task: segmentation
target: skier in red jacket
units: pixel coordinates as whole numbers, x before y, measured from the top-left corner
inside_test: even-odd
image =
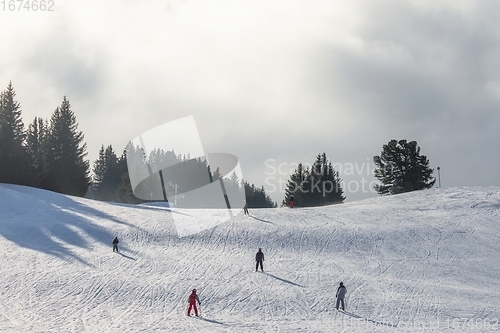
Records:
[[[198,316],[198,310],[196,304],[201,305],[201,301],[200,303],[197,293],[196,295],[196,289],[193,289],[191,295],[190,295],[188,300],[189,304],[187,315],[190,316],[191,310],[194,308],[195,315]]]

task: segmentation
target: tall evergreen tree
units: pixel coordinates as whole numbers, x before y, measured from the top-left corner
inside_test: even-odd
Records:
[[[129,203],[139,203],[143,202],[143,201],[134,196],[131,184],[128,167],[127,158],[127,154],[131,151],[133,146],[130,142],[124,150],[119,160],[119,167],[122,171],[121,180],[117,187],[116,192],[116,198],[118,202]]]
[[[325,190],[327,199],[325,204],[338,203],[342,203],[345,199],[344,192],[341,186],[342,180],[339,175],[338,171],[335,171],[331,162],[328,162],[327,167],[327,180],[325,183]]]
[[[129,203],[134,204],[144,202],[144,201],[137,198],[134,194],[132,188],[130,179],[128,171],[122,175],[121,179],[121,183],[118,187],[116,191],[117,199],[118,202]]]
[[[288,205],[291,197],[294,197],[295,202],[301,205],[306,198],[305,194],[307,190],[307,186],[310,175],[309,169],[301,163],[299,163],[293,174],[290,177],[287,183],[287,186],[285,190],[285,197],[283,201],[283,205]]]
[[[307,189],[307,195],[305,195],[301,205],[304,206],[309,206],[322,205],[324,200],[324,193],[322,193],[322,188],[325,176],[324,175],[324,165],[325,163],[322,159],[322,155],[318,154],[315,161],[312,165],[308,184]]]
[[[83,133],[78,130],[78,124],[69,102],[64,95],[61,106],[54,111],[50,120],[50,127],[47,135],[46,176],[42,184],[44,188],[69,195],[84,196],[86,193],[90,184],[89,163],[85,158],[87,154]]]
[[[343,202],[345,198],[343,195],[343,190],[341,186],[341,180],[337,172],[333,168],[325,153],[317,155],[316,162],[313,163],[311,170],[310,181],[308,184],[305,206],[320,206]]]
[[[41,118],[35,117],[32,123],[28,127],[26,143],[28,153],[31,159],[31,162],[33,166],[33,186],[39,187],[42,181],[45,176],[46,169],[45,160],[46,148],[47,126],[45,121]]]
[[[102,146],[99,153],[99,158],[94,163],[93,173],[94,177],[92,186],[93,196],[96,199],[106,201],[117,201],[117,197],[116,192],[122,181],[122,176],[125,171],[123,168],[123,163],[120,163],[120,160],[114,151],[111,145],[105,148]]]
[[[209,170],[208,170],[212,177],[212,181],[215,181],[221,178],[222,176],[221,171],[220,173],[220,169],[218,166],[215,171],[214,173],[213,171],[213,175],[210,170],[210,166],[209,165]]]
[[[237,193],[244,190],[243,184],[242,182],[235,171],[233,171],[229,177],[230,178],[225,178],[225,188],[228,194],[231,193]]]
[[[31,185],[31,166],[25,144],[26,135],[21,115],[21,110],[20,103],[14,99],[16,95],[11,81],[6,89],[0,93],[0,182],[27,185]]]
[[[92,187],[91,185],[93,192],[94,192],[97,192],[97,189],[103,181],[104,179],[104,175],[107,167],[105,155],[105,150],[104,145],[102,145],[99,152],[99,156],[97,160],[94,161],[93,172],[93,178]],[[97,197],[96,193],[92,196],[97,198]]]
[[[429,161],[426,156],[420,154],[420,148],[416,141],[396,140],[390,140],[388,144],[384,145],[380,156],[374,156],[373,160],[376,167],[374,173],[375,177],[383,184],[375,186],[375,190],[381,195],[396,194],[429,188],[434,185],[435,180],[432,176],[433,170],[429,166]]]

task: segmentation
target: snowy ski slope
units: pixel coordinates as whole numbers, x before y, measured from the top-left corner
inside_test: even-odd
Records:
[[[251,210],[249,217],[240,215],[212,229],[184,238],[177,237],[172,218],[176,211],[158,207],[103,203],[21,186],[0,184],[0,332],[496,332],[500,331],[500,188],[467,188],[435,189],[320,208],[286,208]],[[202,303],[200,319],[186,317],[187,298],[192,287],[198,289]],[[341,280],[347,287],[347,312],[342,314],[334,309],[336,287]],[[264,273],[255,273],[254,255],[260,246],[265,254]],[[115,235],[119,237],[121,254],[112,253],[111,241]]]

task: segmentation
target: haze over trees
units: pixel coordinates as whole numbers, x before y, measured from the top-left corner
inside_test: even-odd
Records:
[[[78,130],[78,124],[69,102],[64,95],[61,106],[56,108],[51,117],[48,131],[45,140],[45,176],[42,181],[42,187],[46,189],[61,193],[78,196],[83,196],[86,194],[91,181],[89,169],[89,163],[86,159],[87,151],[86,143],[83,142],[84,136],[82,132]]]
[[[179,155],[172,151],[154,150],[147,157],[139,147],[128,147],[118,156],[111,145],[101,147],[98,158],[94,163],[91,176],[84,135],[78,128],[78,122],[68,99],[64,96],[61,105],[56,108],[48,121],[36,116],[26,129],[22,119],[21,105],[17,100],[13,85],[10,81],[7,88],[0,92],[0,182],[32,186],[76,196],[83,196],[89,193],[91,197],[98,200],[128,203],[139,203],[154,200],[173,200],[183,205],[183,194],[222,179],[226,193],[238,193],[245,192],[246,202],[249,208],[269,208],[278,206],[266,193],[264,187],[258,187],[241,179],[234,173],[226,175],[216,166],[214,171],[205,159]],[[415,141],[392,140],[383,146],[381,155],[372,158],[376,167],[373,175],[382,183],[374,187],[380,195],[395,194],[430,188],[436,183],[427,157],[420,154],[420,148]],[[345,199],[341,178],[324,153],[318,155],[311,165],[299,164],[287,183],[283,205],[287,205],[293,196],[297,207],[319,206],[342,203]],[[132,188],[129,172],[144,171],[144,164],[161,165],[165,162],[170,166],[166,172],[177,183],[167,182],[163,184],[156,173],[147,176],[134,190],[144,194],[137,199]],[[134,163],[126,163],[133,154]]]
[[[89,163],[85,159],[87,152],[83,134],[78,128],[76,117],[72,111],[69,101],[64,96],[62,103],[53,113],[50,122],[44,121],[40,118],[35,118],[26,131],[22,120],[20,103],[15,98],[16,94],[11,81],[6,89],[0,93],[0,182],[32,186],[50,190],[65,194],[80,196],[85,195],[90,184]]]
[[[162,201],[164,197],[171,203],[175,203],[176,206],[181,207],[188,204],[184,198],[184,194],[203,187],[219,180],[223,177],[219,168],[213,170],[206,160],[201,158],[192,158],[188,155],[176,154],[173,150],[167,151],[155,148],[147,157],[141,148],[129,144],[121,157],[117,157],[111,145],[106,148],[102,146],[98,158],[94,163],[94,179],[92,187],[92,197],[99,200],[135,203],[150,201]],[[226,193],[231,197],[239,197],[235,194],[245,191],[248,208],[266,208],[277,207],[275,203],[267,196],[263,187],[259,189],[243,180],[238,178],[237,174],[233,172],[223,178]],[[158,173],[144,176],[144,180],[135,187],[135,196],[130,181],[129,170],[134,173],[140,173],[148,167],[154,165],[170,165],[162,170],[162,180]],[[209,206],[221,198],[206,198],[202,201]]]
[[[379,185],[375,185],[375,190],[381,195],[387,195],[403,193],[418,190],[430,188],[434,185],[436,180],[432,177],[433,169],[429,167],[429,161],[426,156],[420,154],[420,148],[416,141],[396,140],[392,140],[383,146],[381,155],[374,156],[373,160],[376,167],[374,173],[375,177],[382,183]]]
[[[128,180],[129,186],[130,188],[130,180],[124,179],[123,180],[123,175],[128,172],[125,153],[118,157],[110,144],[105,148],[103,144],[100,150],[98,159],[94,162],[93,173],[93,180],[91,188],[92,197],[97,200],[117,202],[128,202],[129,197],[126,195],[123,201],[118,190],[122,185],[123,182]],[[130,198],[132,202],[134,199]]]

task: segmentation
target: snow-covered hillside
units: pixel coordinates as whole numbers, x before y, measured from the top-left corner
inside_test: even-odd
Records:
[[[500,188],[474,188],[436,189],[319,208],[250,210],[251,217],[240,215],[212,229],[184,238],[178,238],[172,217],[176,210],[162,207],[103,203],[20,186],[0,184],[0,332],[370,332],[500,332]],[[202,319],[186,317],[187,298],[192,287],[200,294]],[[334,310],[335,292],[340,280],[347,286],[347,311],[343,313]],[[264,273],[255,273],[254,256],[260,246],[265,254]],[[120,239],[120,254],[113,253],[111,242],[115,235]]]

